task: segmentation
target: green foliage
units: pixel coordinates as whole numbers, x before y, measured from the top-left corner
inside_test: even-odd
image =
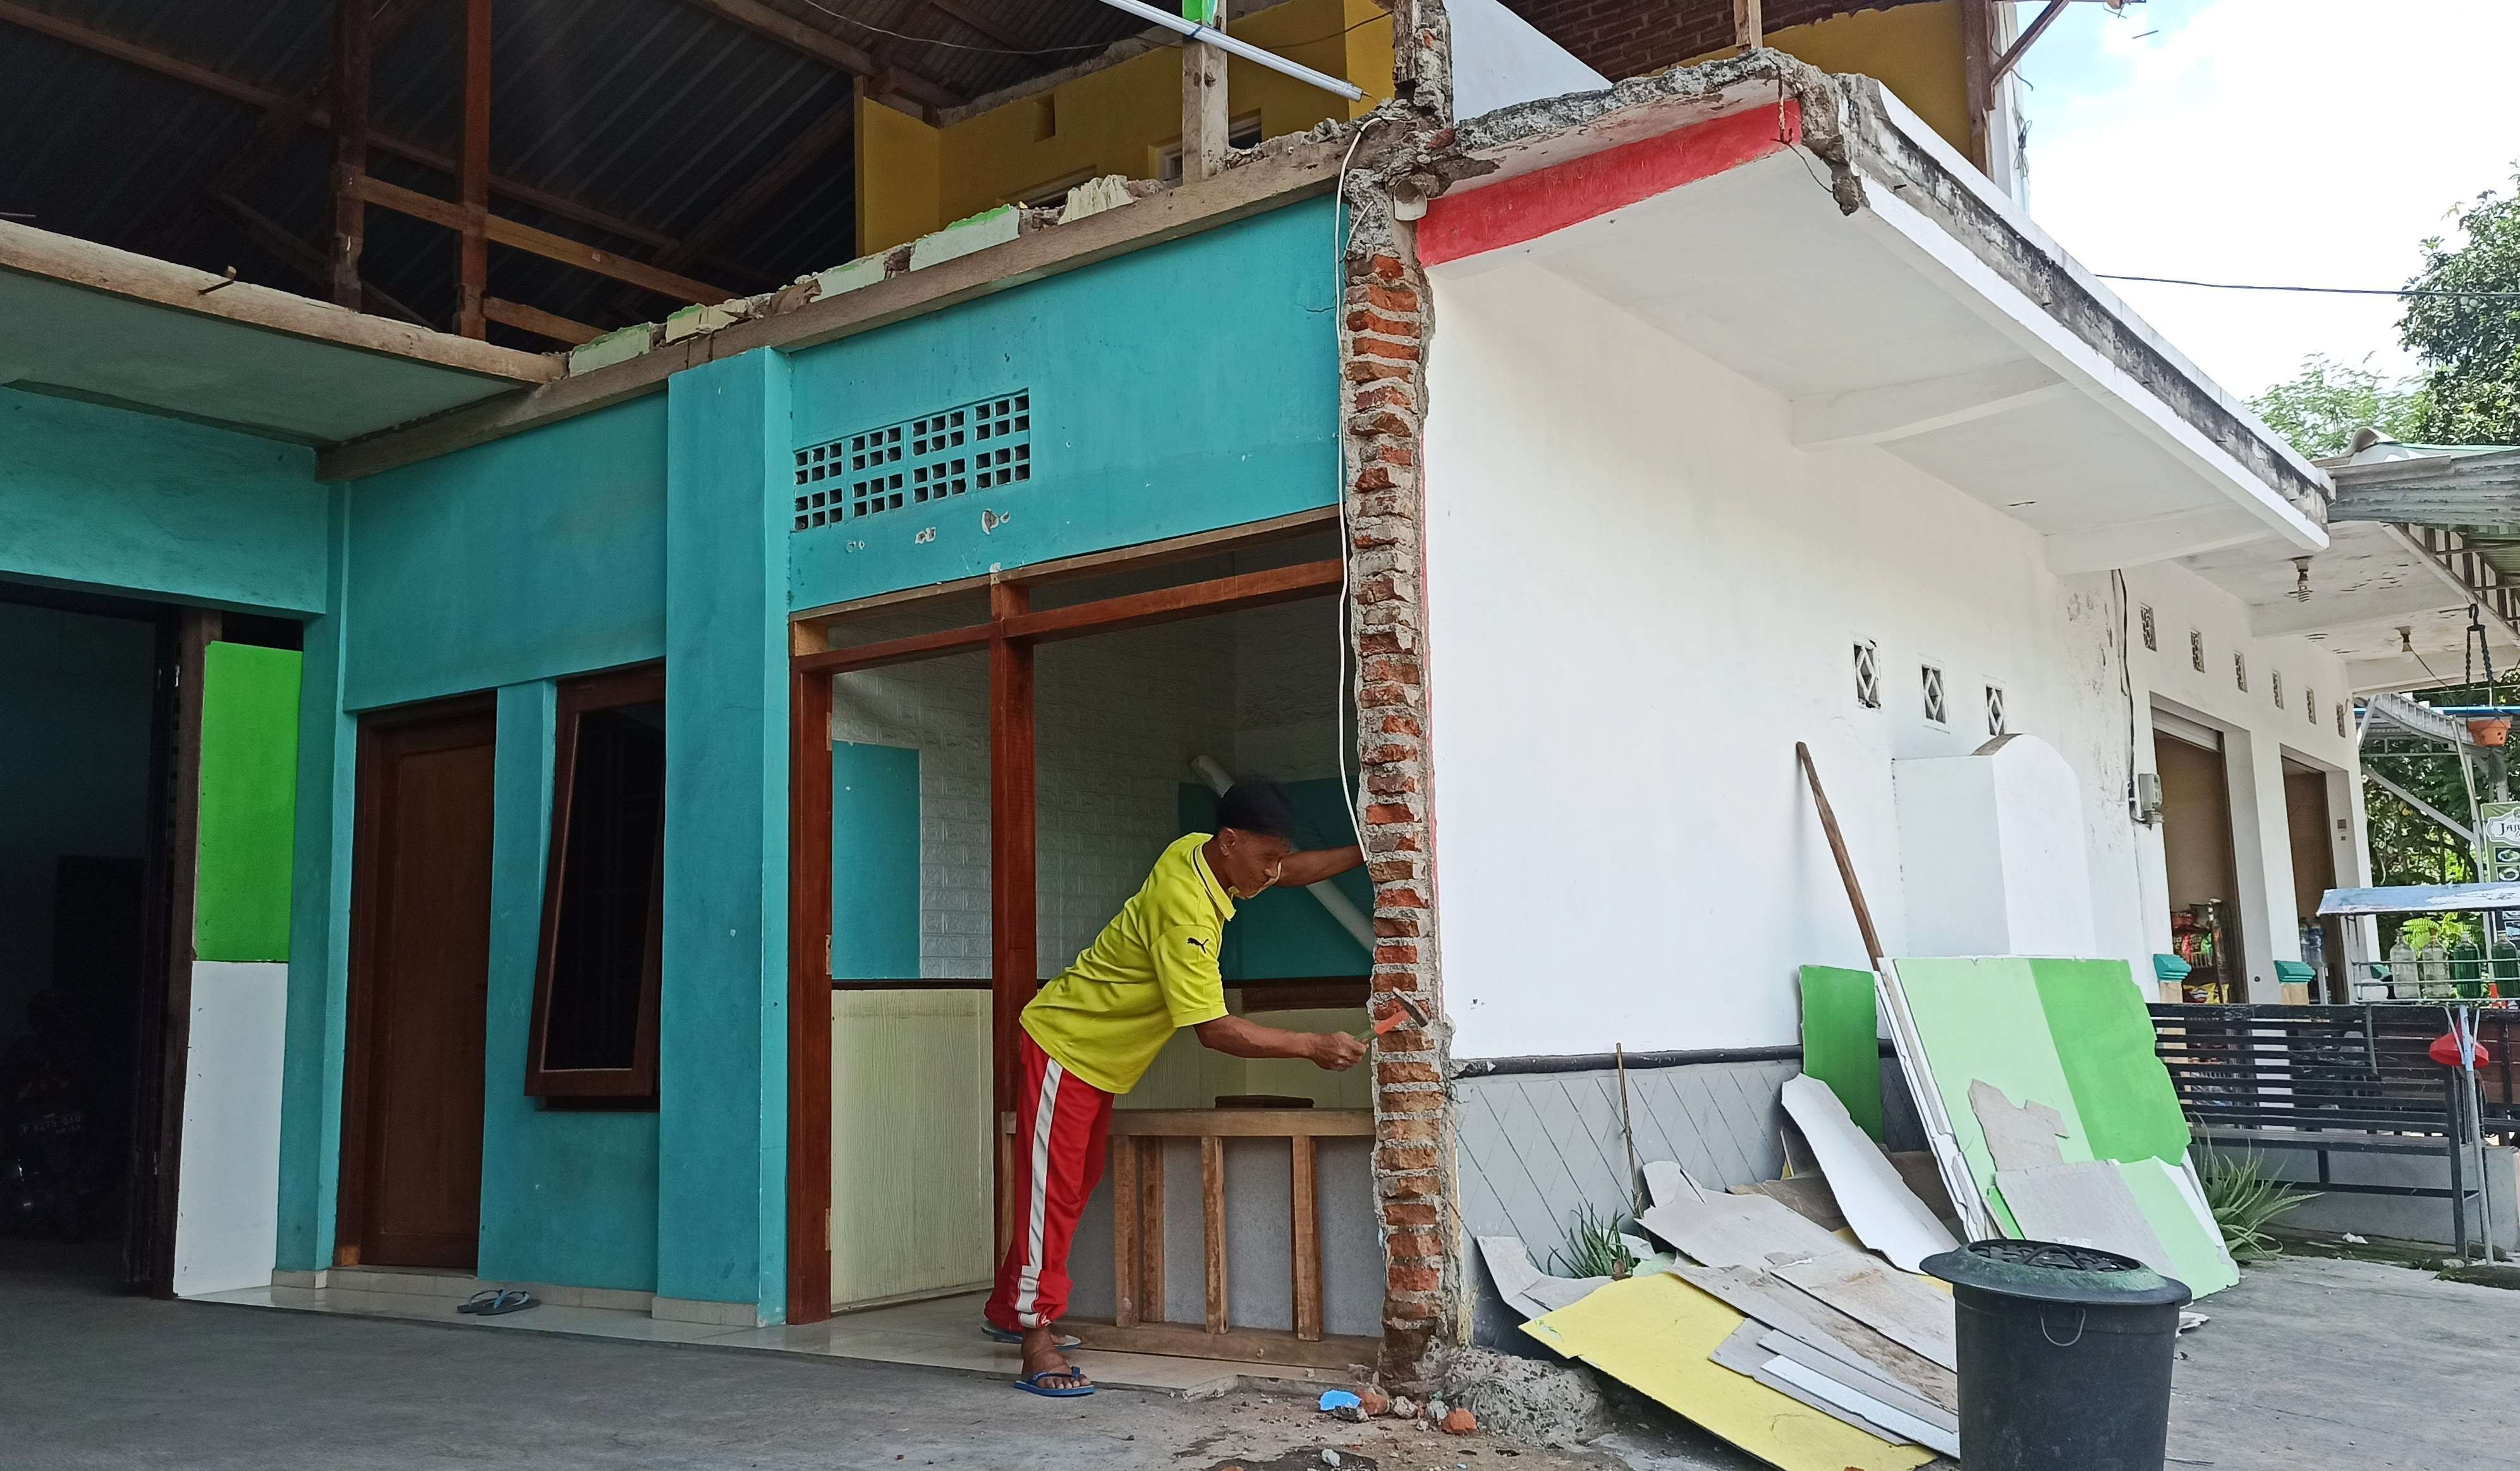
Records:
[[[2281,1244],[2266,1229],[2284,1216],[2317,1197],[2317,1192],[2305,1191],[2267,1177],[2262,1158],[2252,1150],[2235,1156],[2207,1148],[2200,1174],[2208,1206],[2235,1262],[2262,1262],[2281,1256]]]
[[[2387,379],[2366,364],[2341,364],[2322,355],[2311,355],[2294,378],[2271,387],[2250,402],[2253,410],[2304,456],[2315,459],[2345,454],[2356,431],[2367,427],[2398,440],[2414,440],[2424,408],[2423,395],[2414,384]]]
[[[2520,298],[2410,297],[2401,325],[2401,343],[2421,358],[2427,370],[2414,434],[2422,441],[2445,444],[2520,444]],[[2437,237],[2423,243],[2425,266],[2408,284],[2410,289],[2466,291],[2520,291],[2520,187],[2509,196],[2485,192],[2459,216],[2457,244]]]
[[[2377,885],[2417,885],[2474,881],[2476,877],[2474,859],[2462,841],[2375,782],[2365,782],[2363,793],[2373,869],[2372,882]],[[2468,811],[2468,796],[2456,761],[2429,755],[2371,753],[2365,754],[2364,767],[2419,796],[2443,812],[2461,816]]]
[[[1620,1237],[1615,1218],[1600,1215],[1588,1203],[1579,1206],[1570,1219],[1562,1246],[1550,1252],[1549,1263],[1558,1274],[1573,1277],[1603,1276],[1624,1278],[1631,1274],[1638,1262]]]
[[[2418,951],[2437,945],[2446,950],[2461,945],[2474,946],[2477,942],[2477,929],[2474,923],[2451,914],[2426,914],[2408,919],[2399,928],[2397,937]]]

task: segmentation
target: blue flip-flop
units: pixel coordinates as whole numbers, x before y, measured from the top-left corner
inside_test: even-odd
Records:
[[[1045,1378],[1071,1376],[1082,1379],[1084,1375],[1082,1368],[1072,1365],[1066,1369],[1045,1370],[1022,1376],[1013,1381],[1015,1387],[1028,1393],[1047,1398],[1075,1398],[1089,1396],[1095,1393],[1097,1387],[1089,1380],[1081,1384],[1060,1388],[1048,1387],[1038,1382]]]
[[[480,1291],[456,1308],[459,1314],[481,1316],[500,1315],[522,1311],[539,1306],[539,1301],[521,1289],[504,1289]]]
[[[993,1342],[1012,1346],[1020,1345],[1022,1338],[1020,1333],[1004,1329],[984,1319],[981,1328],[982,1333]],[[1060,1334],[1057,1336],[1056,1347],[1063,1350],[1080,1347],[1081,1339],[1073,1335]]]

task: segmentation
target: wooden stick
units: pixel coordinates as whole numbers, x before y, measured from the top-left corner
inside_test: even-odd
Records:
[[[370,26],[372,14],[367,0],[337,0],[334,39],[333,164],[330,182],[334,226],[328,257],[330,300],[356,311],[364,303],[360,270],[364,242],[365,201],[358,186],[366,172],[371,56]]]
[[[1141,1320],[1139,1293],[1143,1279],[1140,1199],[1140,1163],[1143,1144],[1133,1137],[1110,1139],[1114,1282],[1113,1323],[1120,1327],[1136,1327]]]
[[[1877,971],[1882,966],[1883,953],[1853,865],[1806,743],[1798,741],[1795,747],[1797,758],[1806,777],[1827,840],[1863,936],[1872,967]]]
[[[1299,1341],[1318,1342],[1324,1337],[1324,1300],[1317,1190],[1317,1146],[1314,1137],[1304,1136],[1290,1139],[1290,1168],[1292,1284],[1294,1330]]]
[[[457,195],[463,217],[456,253],[457,298],[454,329],[462,336],[483,338],[486,325],[483,309],[487,273],[491,79],[492,0],[466,0],[463,36],[461,107],[462,119],[458,162]]]
[[[1212,1335],[1226,1332],[1230,1324],[1225,1230],[1225,1187],[1223,1139],[1212,1136],[1200,1139],[1201,1194],[1205,1278],[1205,1328]]]

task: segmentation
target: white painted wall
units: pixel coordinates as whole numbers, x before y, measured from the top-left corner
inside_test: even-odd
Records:
[[[2139,770],[2153,770],[2151,713],[2156,707],[2222,733],[2240,891],[2235,898],[2252,1001],[2278,1001],[2272,960],[2300,958],[2283,780],[2284,758],[2328,772],[2330,818],[2347,820],[2349,831],[2331,834],[2340,885],[2368,883],[2367,841],[2351,707],[2351,681],[2344,662],[2306,637],[2258,640],[2249,633],[2248,609],[2234,598],[2181,566],[2168,564],[2129,570],[2131,670],[2139,720]],[[2143,886],[2146,953],[2169,949],[2168,883],[2160,828],[2138,828],[2138,859]],[[2144,646],[2141,613],[2152,608],[2155,647]],[[2245,664],[2247,688],[2242,690],[2235,655]],[[2203,647],[2200,670],[2190,634]]]
[[[1525,263],[1438,274],[1427,429],[1427,569],[1437,869],[1447,995],[1458,1056],[1778,1045],[1798,1036],[1793,973],[1804,962],[1864,963],[1862,945],[1792,754],[1797,738],[1811,743],[1888,950],[1902,953],[1911,935],[1891,776],[1894,759],[1963,755],[1986,740],[1984,690],[2004,689],[2008,726],[2053,745],[2082,786],[2094,951],[2143,967],[2168,939],[2157,869],[2126,808],[2131,753],[2148,765],[2147,680],[2127,680],[2111,578],[2050,574],[2037,537],[2000,513],[1872,448],[1807,454],[1790,446],[1784,401],[1561,279]],[[2341,695],[2346,682],[2302,641],[2288,641],[2287,711],[2228,701],[2234,723],[2330,761],[2339,754],[2291,705],[2293,681]],[[2141,573],[2143,595],[2244,627],[2238,602],[2175,565]],[[1880,647],[1883,707],[1857,706],[1852,648],[1867,639]],[[1920,668],[1944,671],[1948,721],[1924,719]]]
[[[1469,118],[1521,102],[1607,88],[1612,83],[1496,0],[1448,0],[1445,10],[1450,29],[1455,118]]]
[[[2053,747],[2035,735],[2007,733],[1970,755],[1911,758],[1893,761],[1893,780],[1912,949],[1931,955],[2090,955],[2094,950],[2093,895],[2089,872],[2088,801],[2078,775]]]
[[[282,1069],[286,1027],[287,963],[196,961],[193,971],[189,1051],[182,1123],[173,1285],[177,1295],[194,1295],[269,1285],[276,1256]]]

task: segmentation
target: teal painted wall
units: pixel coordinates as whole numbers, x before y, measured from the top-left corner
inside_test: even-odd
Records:
[[[325,608],[327,492],[314,478],[314,453],[303,447],[73,400],[0,388],[0,574],[245,609],[312,612]]]
[[[920,752],[916,749],[838,740],[833,743],[832,880],[833,896],[831,971],[834,980],[911,980],[921,975],[921,822]]]
[[[348,558],[351,597],[345,691],[348,708],[361,709],[510,685],[655,658],[664,646],[665,396],[652,396],[363,480],[351,485]]]
[[[795,533],[791,595],[800,607],[1249,521],[1334,503],[1337,384],[1330,204],[1307,202],[800,353],[793,359],[794,450],[984,397],[1030,392],[1030,479]],[[769,484],[784,526],[792,528],[792,495],[840,482],[796,487],[792,455],[781,455]],[[1012,518],[984,531],[984,510]]]
[[[539,682],[500,690],[487,1007],[482,1191],[478,1273],[485,1278],[652,1291],[656,1285],[657,1183],[657,1115],[652,1111],[589,1111],[540,1106],[522,1092],[552,811],[556,685]]]
[[[1228,981],[1364,975],[1372,968],[1368,953],[1310,894],[1297,890],[1272,889],[1238,905],[1235,919],[1227,925],[1219,960]],[[1355,842],[1340,780],[1325,779],[1282,783],[1298,817],[1296,843],[1299,848],[1340,847]],[[1183,831],[1212,831],[1218,797],[1205,785],[1184,783],[1178,798]],[[1372,881],[1361,869],[1331,878],[1363,914],[1372,913]]]
[[[687,371],[670,379],[666,523],[667,782],[660,1049],[658,1293],[664,1297],[754,1304],[765,1322],[785,1318],[787,825],[788,683],[786,615],[788,527],[763,495],[790,445],[788,360],[766,348]]]
[[[338,1175],[356,723],[341,710],[343,616],[338,612],[311,620],[305,627],[301,672],[286,1041],[283,1068],[279,1215],[275,1265],[285,1270],[316,1270],[330,1266],[335,1240]],[[345,602],[343,543],[346,539],[348,491],[336,487],[329,496],[327,607],[340,609]]]

